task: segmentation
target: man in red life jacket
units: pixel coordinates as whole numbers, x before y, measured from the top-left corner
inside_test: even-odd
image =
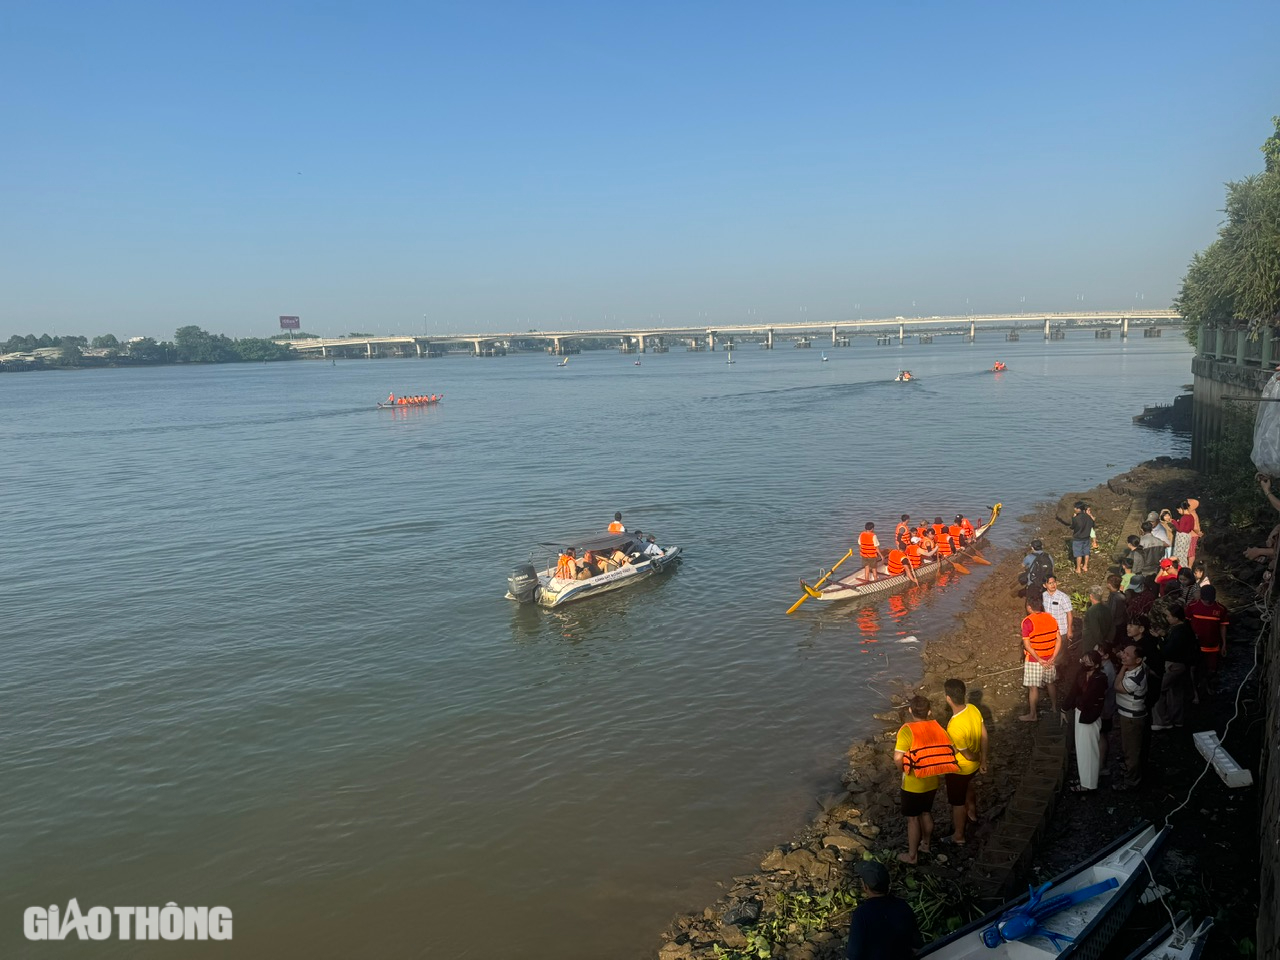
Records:
[[[899,855],[900,862],[917,864],[919,852],[929,853],[933,829],[932,808],[941,775],[959,772],[953,745],[944,728],[930,717],[931,706],[927,697],[915,696],[909,702],[910,720],[899,729],[894,747],[894,763],[902,772],[900,799],[902,812],[907,821],[908,851]]]
[[[858,541],[860,556],[863,563],[863,568],[862,582],[869,583],[878,578],[878,567],[883,556],[878,539],[874,531],[874,522],[867,522],[863,531],[859,536]]]
[[[923,562],[923,558],[920,546],[920,538],[912,536],[908,544],[905,549],[905,553],[914,575],[914,570],[918,569]]]
[[[1025,722],[1035,722],[1038,718],[1037,711],[1040,687],[1047,686],[1054,714],[1058,712],[1055,662],[1060,650],[1062,637],[1057,619],[1051,614],[1044,612],[1042,595],[1030,593],[1026,599],[1027,615],[1022,622],[1021,633],[1025,657],[1023,683],[1028,695],[1028,713],[1018,718]]]

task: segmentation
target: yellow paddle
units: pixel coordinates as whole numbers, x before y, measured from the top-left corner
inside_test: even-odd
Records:
[[[952,561],[952,567],[958,572],[966,575],[972,572],[967,568],[958,562]]]
[[[839,560],[831,569],[828,573],[824,576],[811,588],[806,584],[801,584],[804,588],[805,592],[792,606],[787,609],[786,614],[789,615],[796,611],[810,596],[817,595],[816,588],[820,587],[830,578],[843,562],[853,555],[853,550],[851,547],[846,555]]]
[[[992,565],[990,561],[987,560],[977,553],[969,555],[968,561],[982,565]]]

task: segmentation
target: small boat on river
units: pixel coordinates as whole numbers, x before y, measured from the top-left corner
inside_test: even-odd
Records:
[[[1143,890],[1147,887],[1170,831],[1143,823],[1089,859],[975,922],[926,947],[915,956],[945,960],[1096,960],[1127,920]]]
[[[895,382],[918,382],[918,378],[912,374],[909,370],[901,370],[894,379]]]
[[[538,544],[527,563],[515,568],[509,577],[506,598],[550,608],[634,585],[675,565],[683,549],[678,546],[665,547],[655,555],[645,553],[645,544],[631,533],[601,535],[582,539]],[[581,579],[557,576],[561,568],[559,558],[571,551],[579,563],[589,555],[596,562],[594,575]],[[624,557],[616,563],[611,558]]]
[[[977,553],[1002,509],[1002,503],[996,503],[991,509],[991,517],[983,524],[975,528],[973,537],[960,549],[951,555],[937,560],[927,561],[912,569],[915,579],[906,573],[890,576],[883,561],[877,566],[877,578],[870,581],[864,580],[862,568],[836,579],[830,579],[837,568],[856,553],[853,548],[811,587],[803,578],[799,581],[805,595],[786,612],[791,613],[806,599],[837,601],[896,592],[926,580],[936,578],[943,569],[956,568],[957,563],[969,559],[984,563]]]
[[[443,399],[443,395],[432,395],[413,399],[407,398],[394,402],[378,402],[376,406],[380,409],[404,409],[410,407],[418,407],[435,405]]]

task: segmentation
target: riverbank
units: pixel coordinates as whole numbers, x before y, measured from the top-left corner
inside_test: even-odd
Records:
[[[988,725],[991,740],[989,773],[979,779],[980,821],[966,846],[944,854],[940,845],[915,868],[899,864],[895,855],[905,849],[905,824],[897,809],[898,775],[891,758],[894,732],[902,721],[901,709],[875,714],[886,723],[880,735],[851,745],[841,792],[824,804],[824,811],[798,838],[767,853],[758,873],[735,878],[725,897],[699,914],[679,916],[663,934],[662,960],[774,956],[802,960],[842,957],[850,912],[855,900],[850,864],[869,855],[887,862],[897,891],[912,901],[928,940],[979,916],[991,904],[982,902],[979,861],[1014,799],[1039,736],[1054,737],[1057,719],[1045,710],[1038,725],[1017,721],[1025,706],[1018,630],[1024,603],[1014,592],[1025,545],[1003,538],[987,555],[996,562],[954,632],[928,641],[922,652],[923,677],[917,690],[901,691],[899,704],[916,691],[931,698],[936,716],[946,721],[943,681],[954,676],[965,680]],[[1141,465],[1090,491],[1072,492],[1023,519],[1030,536],[1040,536],[1055,559],[1064,590],[1075,595],[1104,580],[1107,564],[1150,508],[1175,503],[1197,490],[1197,478],[1183,463],[1164,460]],[[1165,898],[1178,907],[1220,912],[1234,925],[1233,940],[1253,933],[1248,904],[1257,900],[1256,884],[1240,884],[1241,864],[1256,863],[1256,832],[1237,829],[1243,817],[1258,817],[1252,791],[1228,791],[1210,772],[1176,823],[1163,882],[1176,892]],[[1161,822],[1182,800],[1203,766],[1187,736],[1178,731],[1155,735],[1151,785],[1132,795],[1105,790],[1084,798],[1066,794],[1056,797],[1042,838],[1031,851],[1033,874],[1044,880],[1091,854],[1139,818]],[[1099,548],[1092,573],[1076,575],[1066,557],[1071,504],[1080,497],[1090,501],[1097,519]],[[1191,729],[1222,729],[1233,702],[1224,692],[1194,715]],[[1236,641],[1238,653],[1225,664],[1223,689],[1234,690],[1249,668],[1252,649]],[[1252,626],[1238,608],[1245,600],[1228,586],[1222,598],[1236,613],[1233,637],[1248,633]],[[1164,914],[1158,904],[1135,917],[1134,932],[1158,925]],[[1232,740],[1226,745],[1246,767],[1256,756],[1256,745]],[[1234,550],[1227,538],[1210,535],[1203,541],[1206,552]],[[946,832],[948,809],[940,798],[934,810],[938,836]]]

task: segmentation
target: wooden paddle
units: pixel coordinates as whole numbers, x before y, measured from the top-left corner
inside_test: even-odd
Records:
[[[965,575],[970,574],[970,570],[958,562],[952,560],[952,567],[958,572]]]
[[[813,588],[806,587],[806,591],[792,606],[787,609],[786,614],[789,615],[796,611],[810,596],[809,590],[819,588],[830,578],[843,562],[853,555],[853,549],[850,548],[846,555],[839,560],[826,575],[816,582]]]
[[[984,558],[980,554],[974,553],[967,556],[970,562],[982,565],[992,565],[992,563]]]

